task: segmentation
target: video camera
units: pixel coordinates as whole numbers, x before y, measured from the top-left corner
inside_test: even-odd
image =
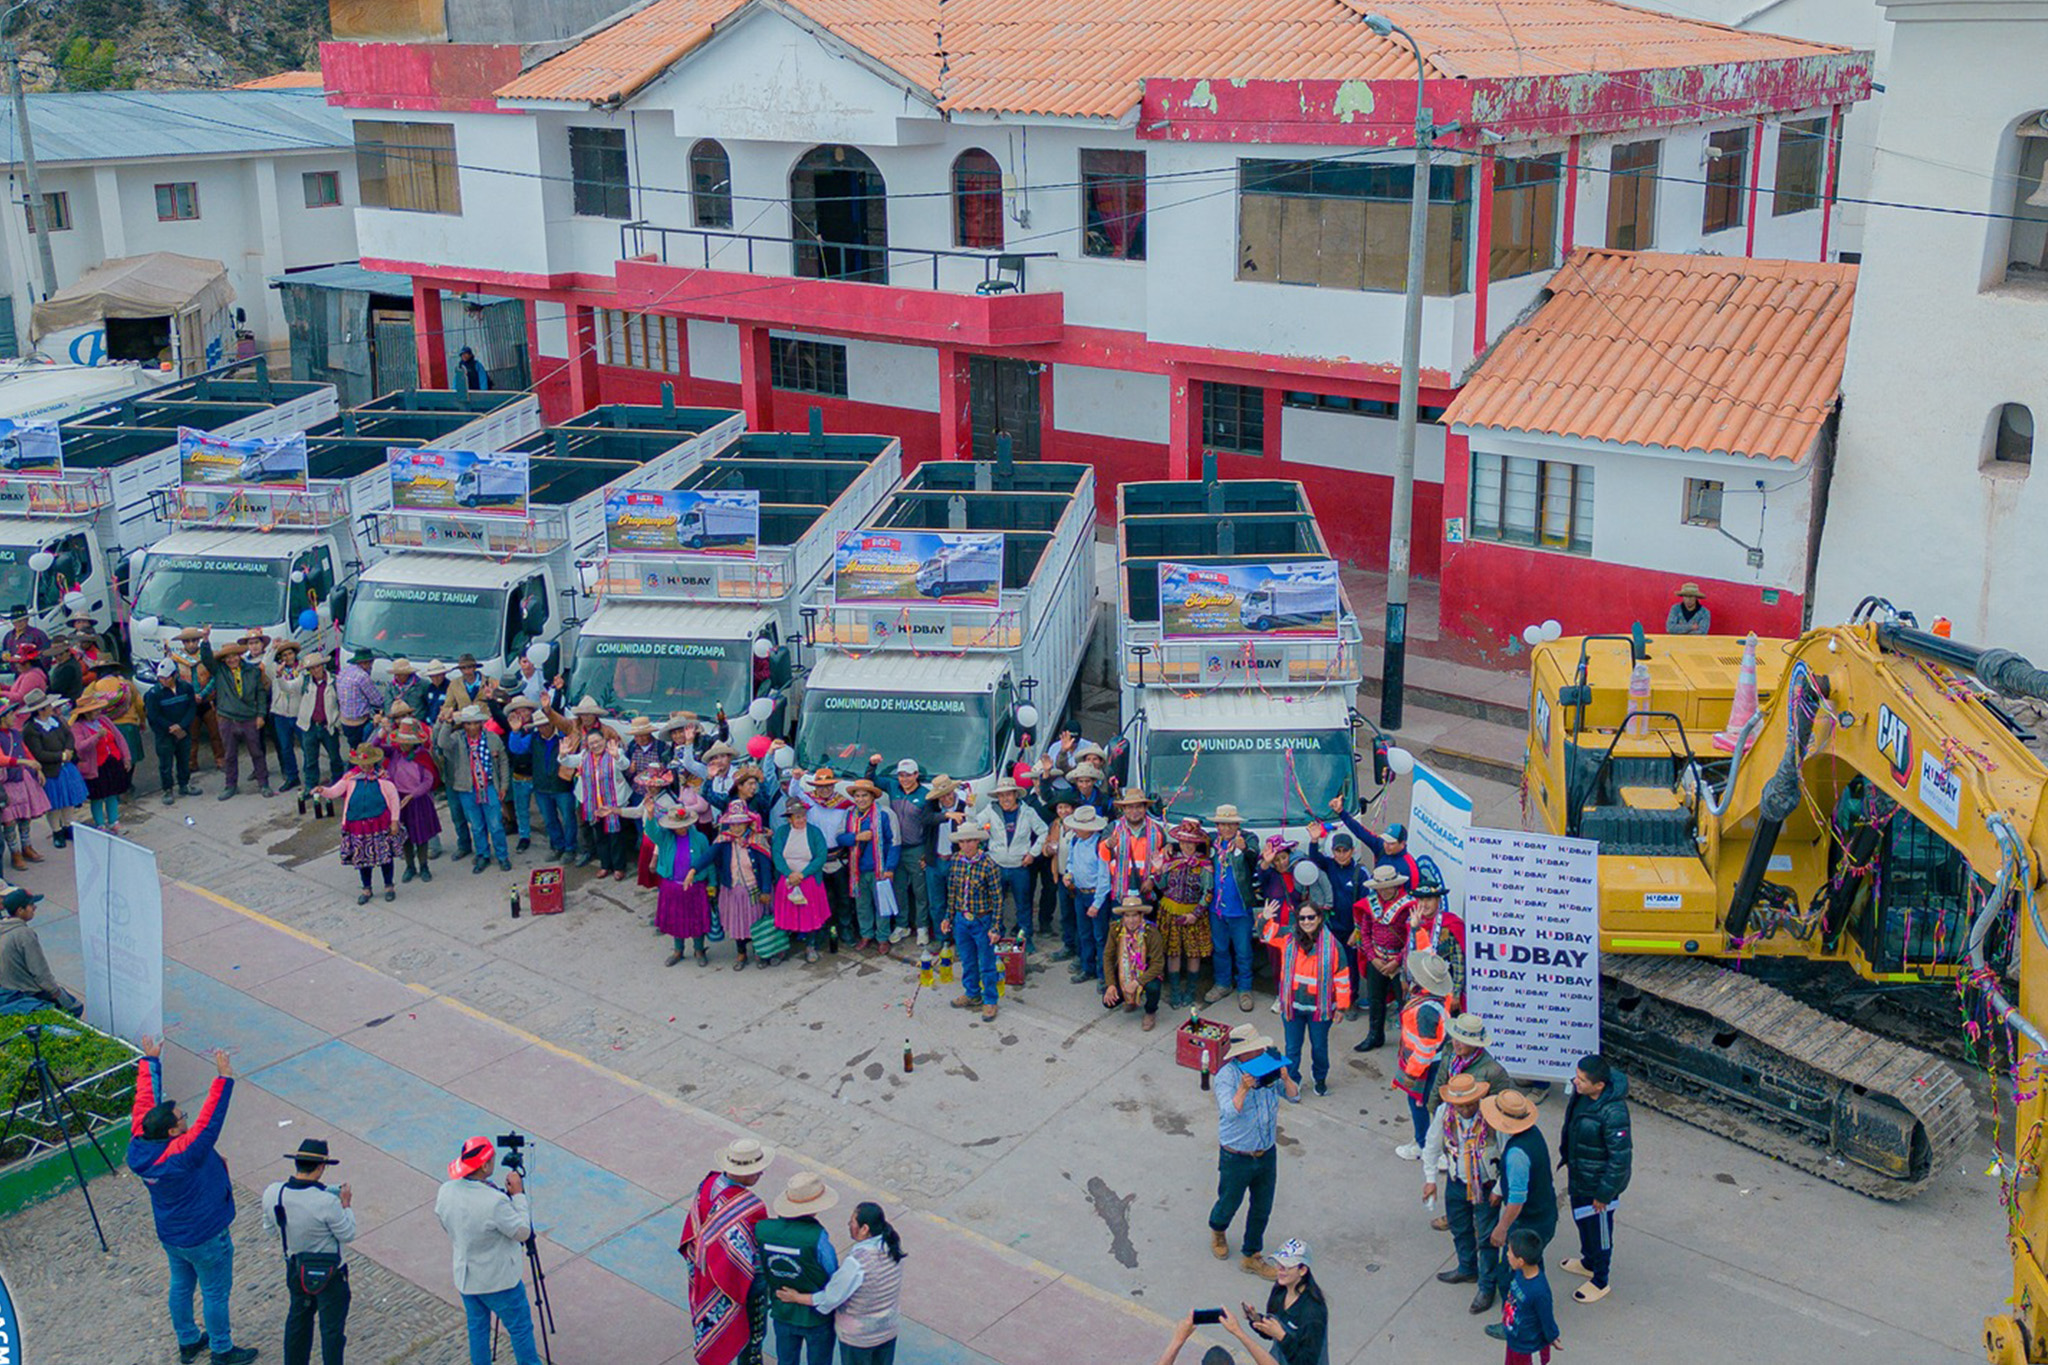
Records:
[[[515,1132],[497,1136],[496,1141],[501,1164],[508,1170],[525,1175],[525,1159],[522,1149],[528,1144],[528,1140],[524,1135]]]

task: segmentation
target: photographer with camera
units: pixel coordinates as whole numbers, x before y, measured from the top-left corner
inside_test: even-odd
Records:
[[[285,1158],[294,1164],[293,1177],[267,1186],[262,1199],[279,1231],[285,1258],[289,1307],[284,1332],[284,1365],[308,1365],[317,1319],[323,1365],[342,1365],[351,1295],[343,1246],[357,1235],[351,1189],[347,1182],[332,1190],[321,1182],[328,1168],[340,1162],[331,1156],[325,1139],[306,1139]]]
[[[503,1325],[512,1346],[515,1365],[540,1365],[533,1324],[522,1281],[522,1249],[532,1234],[530,1210],[520,1171],[509,1168],[502,1188],[489,1181],[497,1166],[497,1150],[488,1138],[474,1135],[466,1140],[435,1200],[435,1215],[450,1236],[453,1250],[453,1279],[466,1313],[471,1365],[491,1365],[491,1326],[493,1318]]]

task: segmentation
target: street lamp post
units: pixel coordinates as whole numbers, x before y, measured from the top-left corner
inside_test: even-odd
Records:
[[[1430,146],[1435,130],[1426,104],[1427,70],[1420,45],[1412,35],[1383,15],[1367,14],[1362,21],[1378,36],[1398,35],[1410,45],[1416,59],[1415,163],[1411,199],[1402,356],[1398,411],[1398,442],[1389,539],[1380,724],[1384,730],[1399,730],[1403,717],[1408,604],[1409,599],[1423,292],[1429,198]]]

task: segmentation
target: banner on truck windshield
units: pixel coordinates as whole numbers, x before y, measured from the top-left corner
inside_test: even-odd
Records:
[[[57,478],[63,475],[62,446],[59,425],[53,421],[36,421],[0,418],[0,477]]]
[[[1191,640],[1274,637],[1338,639],[1340,604],[1335,560],[1300,560],[1260,564],[1202,565],[1162,562],[1157,566],[1162,639]]]
[[[760,494],[753,490],[668,490],[624,490],[608,495],[605,506],[607,549],[614,554],[694,554],[750,560],[757,556],[760,532]]]
[[[522,452],[485,452],[421,447],[416,449],[390,448],[387,458],[395,512],[445,512],[526,517],[530,492],[529,456]]]
[[[1002,533],[970,533],[864,530],[841,533],[837,542],[833,600],[840,605],[938,606],[999,609],[1005,541]]]
[[[181,483],[196,487],[306,491],[309,477],[307,444],[303,431],[276,437],[220,437],[188,427],[178,428]]]

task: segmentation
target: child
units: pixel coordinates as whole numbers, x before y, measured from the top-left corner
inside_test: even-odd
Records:
[[[1548,1365],[1552,1349],[1562,1343],[1554,1315],[1552,1294],[1542,1267],[1542,1240],[1532,1228],[1517,1228],[1509,1234],[1505,1251],[1510,1266],[1516,1273],[1511,1279],[1503,1308],[1503,1338],[1506,1344],[1505,1365]]]

